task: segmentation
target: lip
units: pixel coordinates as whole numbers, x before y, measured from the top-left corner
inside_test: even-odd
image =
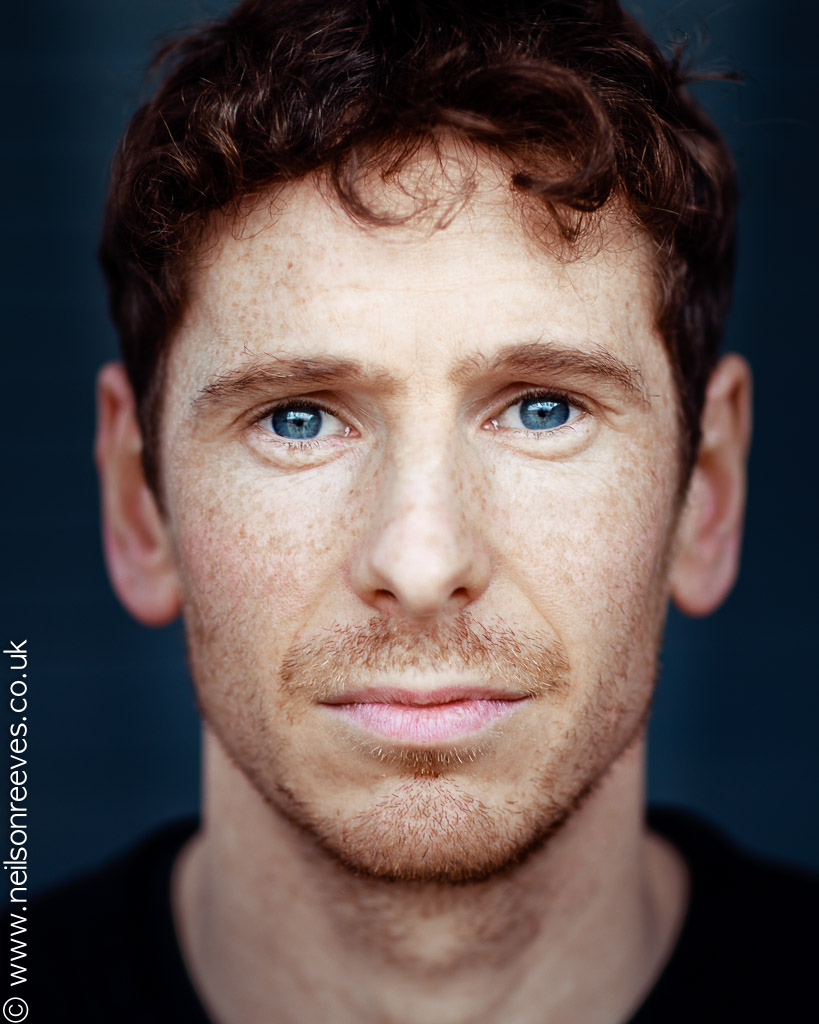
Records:
[[[436,744],[461,739],[479,732],[512,715],[531,699],[527,696],[479,687],[454,686],[425,690],[409,690],[401,688],[376,688],[349,692],[324,703],[329,711],[361,729],[384,739],[407,744],[419,745]]]

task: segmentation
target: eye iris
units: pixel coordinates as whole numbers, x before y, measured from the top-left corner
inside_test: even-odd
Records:
[[[543,399],[524,400],[520,407],[520,420],[527,429],[538,430],[551,429],[565,424],[570,416],[570,408],[566,402]]]
[[[322,413],[318,408],[307,406],[289,406],[274,411],[271,415],[271,421],[274,432],[283,437],[290,439],[308,439],[317,436],[322,426]]]

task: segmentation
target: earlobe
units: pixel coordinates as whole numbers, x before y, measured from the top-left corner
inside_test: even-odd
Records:
[[[682,612],[695,616],[709,615],[724,601],[734,584],[738,573],[746,490],[746,465],[751,433],[751,376],[747,361],[732,353],[723,358],[714,370],[708,385],[702,419],[702,440],[678,527],[670,578],[672,599]]]
[[[180,588],[167,529],[159,512],[155,498],[145,479],[142,463],[142,442],[136,416],[134,397],[123,366],[119,364],[108,364],[100,371],[97,382],[97,431],[95,443],[95,459],[100,479],[104,551],[109,574],[115,592],[128,611],[145,625],[161,626],[173,621],[179,614],[181,606]]]

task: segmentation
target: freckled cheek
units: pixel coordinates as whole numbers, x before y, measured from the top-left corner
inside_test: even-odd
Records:
[[[602,637],[633,627],[635,618],[657,603],[669,525],[669,505],[664,491],[648,486],[646,476],[623,467],[598,475],[573,465],[540,464],[495,474],[496,504],[504,564],[565,643],[573,636],[588,648],[597,646]]]
[[[266,481],[260,486],[227,487],[218,493],[209,487],[190,495],[185,512],[178,517],[177,546],[186,599],[202,620],[216,620],[227,612],[253,619],[274,617],[278,623],[298,618],[301,611],[315,603],[344,556],[341,497],[337,489],[302,483],[297,474],[290,478]]]

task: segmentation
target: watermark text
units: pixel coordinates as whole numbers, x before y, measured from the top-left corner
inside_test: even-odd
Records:
[[[7,687],[11,720],[9,726],[9,840],[7,857],[1,862],[9,880],[10,924],[10,987],[24,985],[27,979],[27,945],[25,938],[27,930],[28,874],[28,761],[29,658],[27,640],[20,642],[10,641],[2,655],[7,656],[11,679]],[[23,1021],[28,1015],[28,1005],[17,993],[2,1005],[2,1016],[7,1021]]]

